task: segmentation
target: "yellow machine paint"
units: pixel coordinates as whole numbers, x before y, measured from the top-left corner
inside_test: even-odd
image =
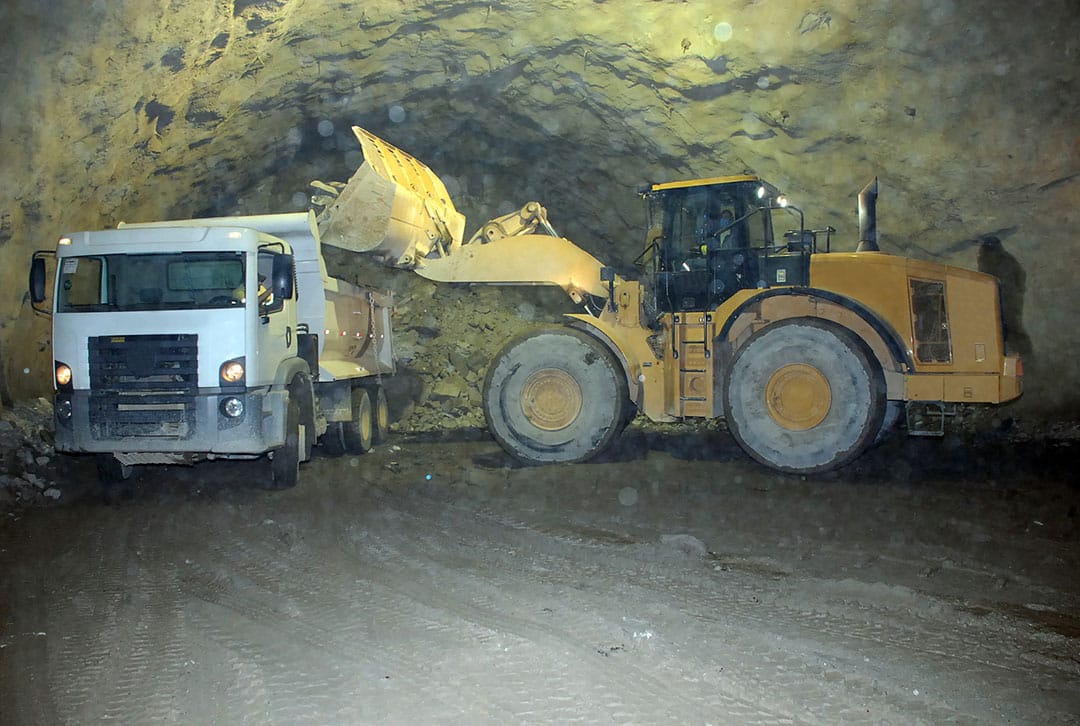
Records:
[[[454,208],[444,186],[424,164],[362,129],[354,128],[367,160],[344,188],[317,184],[333,194],[318,222],[326,242],[365,252],[435,281],[560,286],[585,312],[568,316],[569,326],[587,335],[575,337],[546,331],[542,342],[513,341],[492,364],[485,390],[485,410],[494,435],[514,455],[527,462],[574,461],[591,457],[611,439],[588,431],[571,432],[594,404],[588,386],[591,360],[607,358],[624,382],[610,390],[632,402],[632,408],[615,407],[610,420],[589,425],[620,429],[635,409],[656,422],[726,416],[737,439],[760,462],[788,471],[821,471],[849,461],[894,424],[905,402],[998,404],[1020,396],[1022,368],[1018,358],[1006,353],[996,280],[991,275],[877,252],[874,182],[860,195],[861,245],[870,250],[855,253],[830,252],[832,229],[806,230],[801,211],[789,206],[778,190],[752,174],[655,184],[645,194],[651,216],[639,280],[626,279],[565,238],[548,223],[546,209],[532,201],[516,212],[486,223],[466,242],[463,217]],[[545,357],[554,343],[567,349],[568,359],[586,351],[579,371],[555,357],[517,380],[506,356]],[[830,453],[831,430],[847,426],[849,440]],[[847,406],[861,423],[839,422],[836,412]],[[775,228],[798,213],[798,228],[782,232]],[[852,399],[849,387],[865,392]]]

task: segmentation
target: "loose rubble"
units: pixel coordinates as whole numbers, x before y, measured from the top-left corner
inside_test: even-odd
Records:
[[[52,406],[48,400],[40,398],[20,403],[11,408],[0,408],[0,510],[10,510],[56,502],[63,500],[63,490],[56,485],[55,449],[53,445]]]

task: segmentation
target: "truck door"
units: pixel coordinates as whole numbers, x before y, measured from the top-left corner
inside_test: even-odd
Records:
[[[272,381],[281,361],[297,355],[295,293],[291,299],[280,299],[273,287],[273,261],[280,253],[264,249],[258,252],[255,287],[258,293],[256,335],[256,347],[258,380],[263,383]]]

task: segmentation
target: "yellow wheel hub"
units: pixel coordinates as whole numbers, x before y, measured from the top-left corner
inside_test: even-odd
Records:
[[[766,404],[770,415],[775,422],[789,430],[801,431],[813,428],[824,420],[831,407],[831,389],[825,376],[815,367],[804,364],[790,364],[779,369],[772,375],[765,388]]]
[[[525,382],[521,396],[522,410],[527,419],[538,428],[548,431],[556,431],[567,427],[578,417],[582,408],[582,394],[580,386],[574,378],[563,370],[549,368],[534,372]]]

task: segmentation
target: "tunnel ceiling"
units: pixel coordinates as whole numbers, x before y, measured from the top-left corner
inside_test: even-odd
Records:
[[[121,221],[304,209],[309,179],[345,179],[363,159],[348,127],[358,123],[415,155],[443,176],[472,233],[484,220],[536,198],[547,206],[555,228],[601,258],[628,270],[644,239],[644,211],[635,191],[642,183],[755,171],[783,189],[806,212],[808,226],[836,226],[838,248],[855,248],[855,192],[874,175],[880,176],[879,231],[885,250],[976,267],[977,239],[995,235],[1026,272],[1023,320],[1031,339],[1030,362],[1066,360],[1078,334],[1054,325],[1056,302],[1075,295],[1071,276],[1077,265],[1047,258],[1075,248],[1080,179],[1077,68],[1080,62],[1080,11],[1072,0],[1037,2],[857,2],[722,2],[615,0],[544,2],[403,2],[67,0],[47,9],[35,0],[20,0],[0,6],[0,63],[3,208],[0,215],[0,251],[5,257],[0,341],[8,387],[14,390],[27,353],[11,341],[30,335],[41,350],[43,328],[23,296],[27,256],[65,231],[106,226]]]

